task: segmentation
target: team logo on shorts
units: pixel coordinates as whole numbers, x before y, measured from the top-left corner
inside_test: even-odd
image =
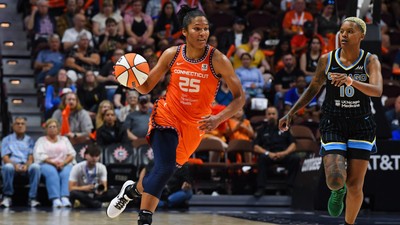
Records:
[[[124,161],[128,157],[128,153],[126,149],[124,147],[120,146],[114,150],[113,155],[116,160],[120,162]]]
[[[208,65],[206,64],[202,64],[202,68],[201,66],[202,71],[207,71],[208,67]]]

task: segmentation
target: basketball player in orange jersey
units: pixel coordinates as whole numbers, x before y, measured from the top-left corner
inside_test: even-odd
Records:
[[[340,41],[341,47],[324,55],[319,59],[315,75],[308,88],[288,113],[279,122],[279,128],[283,131],[288,130],[294,114],[300,109],[307,105],[319,91],[323,84],[326,84],[326,96],[322,108],[323,115],[320,122],[321,140],[321,149],[320,153],[323,157],[323,161],[327,185],[332,192],[328,202],[328,211],[331,216],[340,216],[344,208],[344,198],[346,194],[345,225],[350,225],[354,224],[362,204],[364,179],[369,164],[370,154],[376,153],[376,124],[373,118],[370,105],[370,97],[380,97],[383,89],[381,66],[377,56],[360,49],[360,44],[366,33],[366,23],[358,17],[349,17],[343,20],[340,29]]]
[[[148,139],[154,153],[154,167],[150,173],[136,183],[132,181],[126,181],[120,192],[111,202],[107,210],[107,215],[112,218],[118,216],[125,208],[129,201],[136,197],[141,197],[141,202],[138,220],[138,225],[150,225],[152,221],[152,215],[156,208],[163,188],[176,169],[184,164],[199,145],[203,134],[216,128],[219,124],[233,116],[244,105],[245,97],[239,79],[235,74],[231,63],[227,57],[207,43],[209,35],[209,23],[204,13],[197,9],[183,6],[178,14],[182,27],[182,32],[186,39],[186,44],[172,47],[164,51],[157,64],[151,71],[145,83],[135,88],[141,93],[145,94],[152,90],[163,75],[170,69],[171,77],[165,97],[159,99],[154,105],[154,109],[150,119],[149,126]],[[211,105],[219,88],[220,78],[224,79],[233,95],[233,100],[226,108],[216,115],[211,115]]]

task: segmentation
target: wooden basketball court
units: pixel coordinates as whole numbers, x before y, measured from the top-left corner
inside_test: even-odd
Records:
[[[312,224],[316,225],[339,224],[344,224],[344,216],[336,217],[331,217],[324,211],[296,211],[289,208],[276,207],[213,207],[191,207],[185,211],[157,211],[153,218],[153,225],[279,225],[295,224],[298,225],[308,225]],[[27,207],[10,207],[12,208],[0,209],[0,225],[137,225],[137,211],[134,209],[128,209],[118,217],[113,219],[108,218],[105,213],[105,209],[99,210],[53,209],[50,207],[40,207],[36,209],[32,209]],[[362,210],[357,220],[357,224],[372,225],[380,224],[391,225],[400,225],[400,216],[398,212],[370,212]]]
[[[137,215],[135,211],[122,213],[118,218],[111,219],[106,216],[105,211],[82,211],[67,209],[30,209],[26,208],[20,210],[11,208],[0,210],[0,224],[3,225],[136,225]],[[244,225],[269,225],[270,223],[252,221],[230,217],[204,213],[200,212],[157,212],[153,217],[153,225]]]

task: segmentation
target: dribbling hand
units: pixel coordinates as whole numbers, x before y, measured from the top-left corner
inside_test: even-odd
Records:
[[[280,131],[288,131],[289,128],[292,120],[292,116],[288,114],[286,115],[279,120],[278,127]]]
[[[202,131],[209,132],[217,128],[220,123],[217,116],[213,115],[209,115],[207,116],[203,116],[201,120],[198,123],[200,124],[199,129]]]

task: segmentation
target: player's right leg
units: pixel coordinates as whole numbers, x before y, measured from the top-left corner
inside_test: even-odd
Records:
[[[115,218],[124,211],[128,203],[134,198],[141,197],[143,192],[144,196],[141,201],[141,211],[154,212],[158,202],[154,201],[159,198],[164,187],[168,180],[172,175],[175,170],[176,158],[176,148],[178,143],[178,139],[176,131],[172,129],[162,129],[164,130],[153,129],[151,136],[151,140],[154,156],[154,168],[143,178],[142,172],[138,183],[131,181],[126,181],[118,194],[110,203],[107,210],[108,217]],[[145,214],[147,219],[149,213]]]
[[[346,170],[346,159],[342,155],[338,154],[328,154],[323,157],[326,179],[327,185],[331,191],[331,195],[328,201],[328,211],[330,215],[335,217],[340,216],[344,208],[344,204],[343,200],[346,193],[346,188],[345,184],[347,175]]]
[[[321,135],[321,150],[319,154],[323,156],[324,170],[325,168],[326,184],[331,191],[331,195],[328,202],[328,211],[330,215],[336,217],[340,215],[344,208],[344,197],[346,193],[346,187],[345,185],[347,177],[346,165],[347,149],[347,137],[346,133],[347,127],[347,122],[345,119],[337,118],[329,118],[325,116],[321,120],[320,127]]]

